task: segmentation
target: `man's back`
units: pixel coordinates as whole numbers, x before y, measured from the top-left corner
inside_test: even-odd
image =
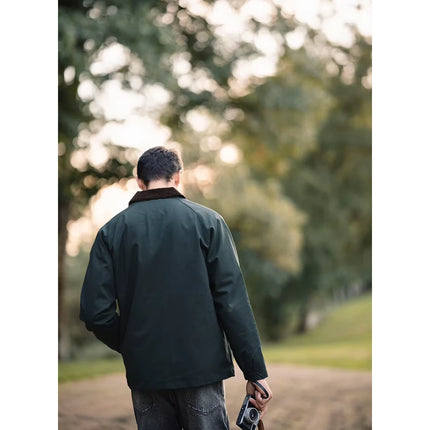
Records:
[[[100,229],[93,244],[81,294],[81,308],[80,317],[99,340],[122,354],[132,398],[138,429],[155,428],[166,430],[185,428],[203,428],[225,430],[229,429],[222,384],[222,380],[234,375],[232,352],[247,381],[246,394],[255,396],[249,400],[263,415],[271,396],[258,333],[230,231],[221,216],[212,210],[187,200],[176,189],[180,182],[182,163],[176,152],[163,147],[153,147],[142,154],[137,165],[137,184],[142,191],[135,194],[128,207]],[[262,397],[264,387],[269,396]]]
[[[119,306],[119,350],[123,356],[129,385],[132,389],[171,389],[204,385],[230,377],[234,374],[230,348],[223,331],[237,322],[241,335],[234,337],[239,348],[249,344],[249,337],[255,337],[255,325],[250,308],[231,235],[221,216],[210,209],[187,200],[173,188],[137,192],[128,208],[116,216],[101,229],[96,240],[100,244],[91,257],[99,269],[93,273],[100,280],[100,266],[110,258],[112,262],[112,272],[106,275],[107,291],[113,291]],[[83,296],[81,317],[86,321],[97,318],[97,308],[87,307]],[[92,274],[90,263],[84,284],[93,284],[97,281]],[[243,355],[247,368],[255,366],[245,357],[249,354],[238,351],[239,357]]]

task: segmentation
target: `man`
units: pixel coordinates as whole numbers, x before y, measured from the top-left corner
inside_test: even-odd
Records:
[[[132,398],[138,429],[173,430],[177,429],[204,430],[229,429],[223,390],[223,380],[234,375],[231,350],[247,381],[246,392],[255,396],[251,401],[264,415],[271,393],[257,329],[248,298],[232,236],[222,217],[213,210],[187,200],[176,188],[179,184],[182,163],[177,153],[162,147],[154,147],[145,152],[139,159],[137,169],[137,182],[141,190],[131,200],[128,208],[118,214],[100,229],[93,245],[82,289],[80,318],[99,340],[122,354]],[[263,399],[263,390],[249,381],[257,381],[269,392],[269,398]]]

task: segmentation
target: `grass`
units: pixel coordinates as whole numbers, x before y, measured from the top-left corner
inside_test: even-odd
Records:
[[[281,343],[263,345],[264,356],[268,363],[287,363],[303,365],[322,366],[364,370],[371,370],[371,341],[372,325],[371,317],[372,303],[370,294],[346,303],[333,310],[318,327],[305,335],[295,336]],[[88,360],[83,360],[59,363],[58,374],[60,383],[70,381],[89,378],[112,373],[124,373],[123,360],[119,357],[110,359]]]
[[[67,362],[60,362],[58,369],[58,378],[60,383],[70,381],[95,377],[102,375],[116,373],[124,373],[124,367],[122,357],[117,358],[90,360],[82,360]]]
[[[352,369],[371,370],[372,340],[372,323],[371,319],[372,305],[370,294],[346,303],[333,310],[320,325],[309,333],[299,336],[295,336],[281,343],[263,345],[265,360],[270,363],[290,363],[295,364],[336,367]]]

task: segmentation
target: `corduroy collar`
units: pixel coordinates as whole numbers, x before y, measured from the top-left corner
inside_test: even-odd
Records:
[[[185,198],[185,196],[180,193],[176,188],[172,187],[168,187],[164,188],[158,188],[141,191],[137,192],[130,201],[129,205],[136,202],[151,200],[158,199],[163,199],[175,197]]]

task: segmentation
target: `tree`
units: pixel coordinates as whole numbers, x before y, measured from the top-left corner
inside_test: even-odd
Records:
[[[278,199],[290,201],[302,216],[300,227],[301,234],[315,221],[308,216],[308,207],[301,205],[301,200],[285,184],[295,182],[295,167],[310,153],[316,148],[318,132],[329,111],[332,101],[322,78],[324,74],[324,64],[321,59],[311,55],[303,48],[296,51],[286,49],[284,56],[280,59],[276,75],[269,78],[251,93],[235,100],[235,107],[242,112],[242,116],[236,121],[231,134],[231,139],[241,148],[246,164],[250,167],[251,175],[263,183],[268,182],[275,184],[278,188]],[[303,274],[307,274],[310,267],[304,267],[303,250],[301,245],[297,250],[300,264],[293,270],[284,267],[270,268],[266,265],[264,269],[256,262],[256,256],[246,250],[245,262],[249,260],[247,274],[259,288],[254,288],[254,293],[258,300],[258,313],[263,315],[263,323],[270,339],[277,340],[287,333],[288,323],[291,319],[291,309],[301,294],[307,296],[305,289],[301,288],[292,295],[292,286],[294,281]],[[270,238],[278,244],[277,252],[281,255],[289,255],[288,243],[282,235]],[[284,221],[287,226],[296,219],[292,213]],[[305,248],[310,237],[302,236]]]
[[[301,278],[295,280],[291,290],[303,292],[300,296],[301,316],[297,329],[300,333],[306,329],[306,317],[313,299],[335,294],[354,284],[364,285],[371,281],[371,88],[367,81],[371,65],[371,42],[355,31],[355,44],[349,49],[337,46],[333,47],[333,61],[337,60],[338,73],[330,77],[328,88],[334,102],[326,119],[319,132],[317,147],[302,160],[298,162],[284,188],[302,210],[309,215],[310,221],[304,229],[306,243],[303,256],[304,268]]]
[[[93,140],[111,123],[120,123],[123,119],[108,117],[97,97],[114,81],[124,90],[147,97],[148,90],[162,91],[167,101],[148,110],[141,104],[135,109],[169,128],[171,142],[183,145],[186,165],[187,196],[213,207],[223,213],[234,234],[256,312],[268,336],[274,339],[282,335],[289,316],[288,305],[301,306],[304,322],[310,304],[319,293],[325,295],[342,285],[369,277],[369,250],[370,237],[369,220],[369,91],[366,82],[370,59],[369,42],[357,35],[357,42],[352,48],[342,48],[323,42],[330,53],[329,57],[316,54],[321,34],[308,29],[307,45],[295,51],[288,48],[284,36],[298,24],[273,5],[271,19],[254,16],[248,19],[246,33],[236,38],[222,36],[217,25],[211,21],[209,11],[220,3],[213,1],[152,1],[60,0],[59,8],[59,356],[67,358],[67,310],[64,304],[64,260],[68,222],[81,216],[83,210],[102,187],[132,175],[138,151],[103,139],[104,160],[92,158]],[[257,36],[275,39],[280,57],[274,77],[252,75],[246,82],[240,82],[237,73],[240,64],[250,68],[253,60],[265,54],[257,42]],[[222,160],[222,152],[231,147],[242,155],[230,166]],[[102,60],[113,51],[117,61],[108,65]],[[246,0],[231,2],[232,7],[246,7]],[[256,239],[255,231],[265,233]]]
[[[261,180],[276,180],[281,186],[283,198],[289,198],[308,217],[303,229],[304,245],[301,254],[301,271],[288,277],[280,289],[278,299],[267,306],[278,319],[278,324],[284,325],[290,317],[287,308],[296,313],[297,331],[304,332],[309,312],[314,304],[355,283],[365,284],[371,280],[371,92],[368,81],[371,63],[371,42],[355,31],[356,44],[348,48],[324,42],[328,56],[315,55],[315,33],[309,30],[307,44],[298,51],[287,53],[280,61],[277,74],[243,98],[236,100],[235,105],[244,113],[234,128],[233,138],[240,146],[253,175]]]

